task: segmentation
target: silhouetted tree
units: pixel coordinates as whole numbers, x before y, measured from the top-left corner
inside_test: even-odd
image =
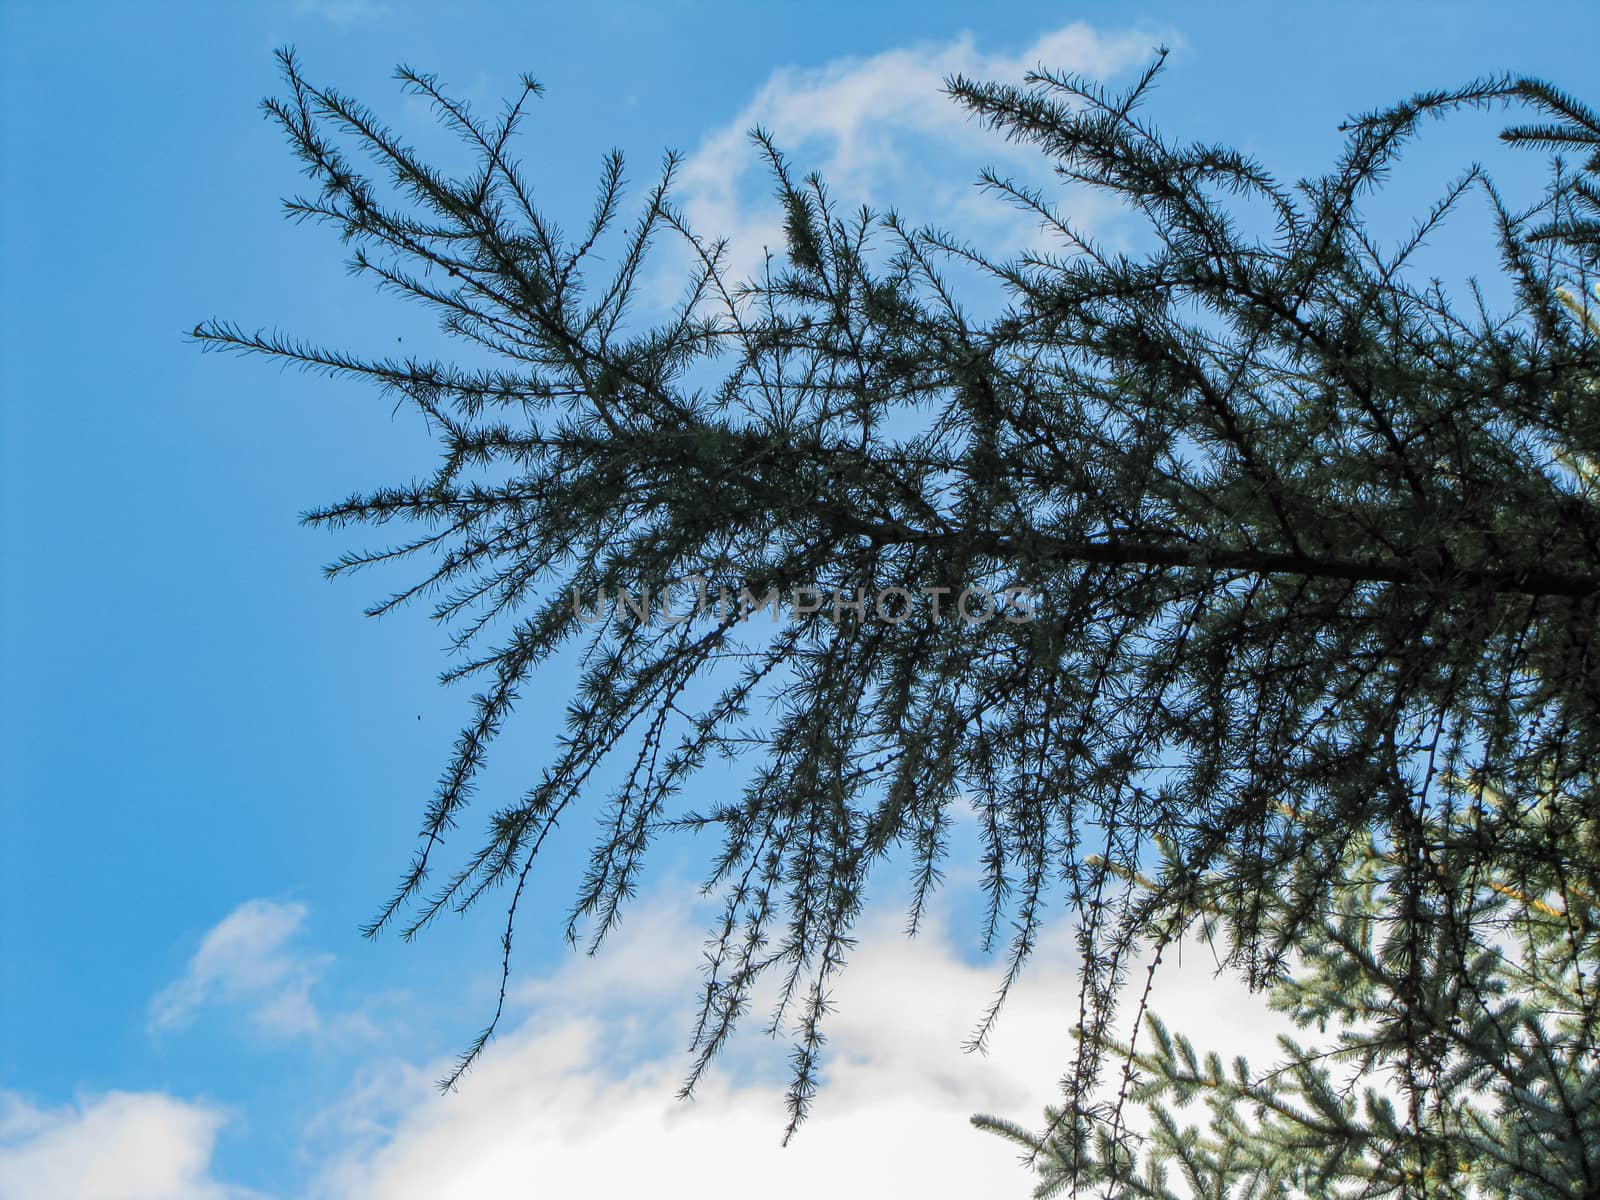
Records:
[[[567,930],[600,942],[634,888],[651,838],[667,831],[720,831],[706,884],[722,896],[686,1092],[747,1011],[761,979],[777,984],[771,1025],[794,1032],[790,1133],[816,1091],[829,981],[845,964],[872,870],[890,857],[913,877],[912,930],[939,879],[958,796],[978,814],[989,943],[1009,941],[1009,970],[973,1041],[981,1045],[1052,904],[1075,922],[1083,956],[1078,1055],[1062,1110],[1093,1120],[1113,993],[1149,933],[1214,921],[1251,984],[1269,984],[1343,892],[1353,852],[1372,843],[1393,863],[1391,888],[1414,915],[1451,901],[1435,831],[1474,813],[1451,870],[1512,879],[1556,868],[1564,887],[1600,887],[1592,841],[1600,747],[1600,514],[1589,472],[1600,447],[1597,340],[1561,303],[1586,291],[1594,168],[1558,170],[1537,207],[1514,213],[1479,168],[1463,173],[1393,252],[1379,249],[1361,206],[1426,119],[1465,107],[1529,101],[1557,114],[1545,142],[1580,137],[1585,110],[1550,88],[1503,78],[1424,95],[1353,122],[1328,174],[1288,187],[1234,149],[1169,143],[1140,114],[1161,59],[1123,94],[1045,71],[1018,87],[951,79],[951,98],[1000,135],[1034,146],[1063,183],[1107,191],[1148,222],[1149,251],[1113,254],[1071,223],[1051,194],[987,173],[986,189],[1037,219],[1045,245],[1002,262],[891,212],[847,211],[756,130],[785,219],[786,250],[748,280],[730,278],[726,245],[690,229],[672,203],[675,157],[625,228],[621,155],[607,159],[592,217],[569,236],[539,207],[511,146],[534,82],[497,119],[478,118],[425,74],[399,73],[477,153],[477,167],[456,179],[425,164],[362,104],[309,82],[286,52],[287,95],[266,102],[316,186],[288,212],[338,229],[359,273],[435,309],[475,362],[372,359],[210,321],[199,340],[368,381],[416,405],[442,440],[432,476],[310,512],[316,526],[405,525],[404,541],[339,558],[329,573],[411,562],[416,580],[371,612],[430,597],[459,654],[445,678],[482,684],[427,814],[419,854],[369,932],[402,920],[405,935],[508,884],[504,970],[523,882],[559,822],[590,811],[601,827]],[[443,839],[463,816],[488,750],[543,662],[582,641],[582,673],[543,773],[489,816],[483,842],[430,885]],[[1473,289],[1462,303],[1409,268],[1418,246],[1468,194],[1481,197],[1513,297],[1498,309]],[[689,579],[720,599],[680,623],[632,612],[591,624],[590,600]],[[648,248],[675,238],[693,258],[679,304],[652,320],[637,295]],[[950,618],[961,591],[1026,588],[1035,606],[982,621]],[[731,605],[804,586],[846,604],[781,606],[776,623]],[[718,755],[749,769],[742,793],[689,788]],[[1465,955],[1494,935],[1471,905],[1450,928]],[[977,317],[957,296],[974,282],[1004,292],[997,315]],[[1157,843],[1169,849],[1148,888],[1129,884]],[[1413,956],[1396,995],[1414,1006],[1422,958]],[[1510,801],[1489,813],[1473,797],[1489,781]],[[1584,1036],[1592,1036],[1593,982],[1579,988]],[[1572,947],[1593,980],[1593,942]],[[1534,821],[1538,795],[1564,798]]]

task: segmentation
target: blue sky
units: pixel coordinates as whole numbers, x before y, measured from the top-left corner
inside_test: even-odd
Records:
[[[319,566],[352,543],[298,526],[304,508],[424,470],[432,445],[417,424],[365,389],[199,352],[183,334],[213,315],[373,352],[442,346],[428,319],[351,281],[331,235],[283,221],[278,200],[302,181],[257,102],[277,87],[272,50],[293,43],[311,76],[369,100],[426,149],[455,153],[389,76],[398,62],[432,72],[489,108],[529,71],[547,85],[523,152],[550,211],[584,214],[602,153],[621,146],[642,186],[667,146],[689,153],[685,199],[704,231],[733,233],[750,252],[772,222],[743,132],[760,119],[836,190],[1002,241],[1017,231],[968,188],[978,166],[1016,154],[956,118],[936,89],[948,70],[1013,77],[1040,60],[1122,80],[1162,41],[1176,50],[1149,115],[1171,135],[1226,141],[1255,153],[1283,178],[1319,170],[1338,149],[1338,120],[1418,90],[1504,69],[1541,74],[1595,101],[1596,21],[1576,4],[798,4],[409,5],[395,0],[276,0],[248,5],[0,3],[3,318],[0,322],[0,458],[3,823],[0,854],[0,1198],[524,1196],[530,1179],[561,1195],[585,1181],[597,1196],[634,1194],[626,1168],[583,1165],[623,1133],[653,1156],[656,1195],[690,1195],[709,1145],[735,1170],[781,1169],[798,1196],[841,1162],[925,1196],[963,1195],[969,1181],[1005,1187],[1011,1151],[962,1125],[982,1107],[1027,1117],[1048,1100],[1060,1041],[1049,987],[1068,978],[1048,963],[983,1062],[953,1052],[995,981],[961,933],[959,871],[951,927],[908,949],[887,934],[863,954],[857,1016],[840,1029],[836,1085],[795,1149],[779,1153],[781,1048],[750,1034],[690,1117],[672,1105],[698,933],[681,863],[666,863],[623,941],[599,961],[574,960],[555,929],[524,923],[509,1032],[457,1098],[433,1098],[426,1083],[483,1021],[494,982],[498,914],[491,909],[407,946],[355,934],[396,877],[468,696],[436,687],[443,638],[419,613],[365,621],[376,584],[323,582]],[[1408,216],[1475,158],[1504,167],[1492,115],[1431,130],[1395,178],[1395,213]],[[496,780],[535,768],[566,681],[548,674],[499,752]],[[582,842],[535,881],[527,912],[562,912]],[[1441,239],[1455,269],[1493,272],[1471,213]],[[1226,1033],[1225,1002],[1202,972],[1183,983],[1184,1005]],[[1087,206],[1083,218],[1116,236],[1117,216]]]

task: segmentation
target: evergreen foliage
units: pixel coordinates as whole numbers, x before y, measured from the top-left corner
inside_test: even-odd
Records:
[[[477,168],[457,179],[429,167],[361,103],[311,83],[285,53],[286,95],[265,103],[315,184],[288,212],[338,230],[359,273],[436,311],[474,364],[361,357],[214,320],[195,329],[201,342],[365,380],[417,407],[442,441],[432,476],[311,511],[315,526],[407,526],[399,542],[340,557],[330,574],[409,562],[417,575],[372,613],[427,599],[458,653],[444,679],[479,681],[474,710],[426,812],[419,853],[370,932],[399,921],[405,936],[506,886],[505,971],[523,882],[559,823],[585,815],[600,827],[567,930],[600,941],[635,888],[651,839],[674,830],[720,833],[705,885],[722,897],[686,1092],[748,1011],[761,981],[777,985],[770,1026],[794,1035],[791,1133],[817,1090],[829,983],[847,960],[872,872],[887,860],[912,873],[912,929],[940,875],[958,797],[979,813],[989,943],[1008,942],[1008,972],[973,1041],[980,1046],[1052,907],[1080,931],[1079,1053],[1061,1111],[1093,1112],[1116,988],[1148,935],[1206,916],[1251,984],[1269,984],[1320,924],[1368,843],[1383,848],[1387,890],[1408,906],[1399,1003],[1411,1013],[1426,1001],[1428,913],[1449,909],[1457,959],[1473,964],[1497,934],[1493,905],[1457,904],[1456,877],[1531,878],[1555,869],[1562,892],[1600,887],[1592,838],[1600,760],[1600,516],[1588,472],[1600,451],[1597,337],[1565,310],[1592,267],[1594,168],[1557,171],[1541,204],[1515,213],[1480,169],[1466,170],[1394,250],[1381,249],[1361,207],[1426,120],[1464,107],[1531,102],[1557,123],[1518,132],[1524,140],[1575,145],[1596,128],[1585,109],[1546,86],[1504,79],[1428,94],[1357,120],[1329,173],[1289,186],[1227,146],[1172,144],[1140,115],[1162,60],[1124,94],[1046,71],[1019,87],[951,79],[950,97],[999,134],[1035,146],[1064,183],[1107,191],[1148,222],[1149,253],[1112,253],[1074,225],[1051,195],[990,173],[985,188],[1036,218],[1049,245],[1000,261],[894,214],[847,210],[756,131],[786,222],[786,252],[747,281],[728,277],[726,245],[689,228],[673,202],[674,156],[627,225],[621,155],[606,159],[592,215],[569,236],[539,206],[511,148],[535,81],[496,119],[478,117],[425,74],[399,73],[474,150]],[[1041,601],[1034,621],[877,620],[788,610],[776,625],[724,615],[587,624],[571,599],[698,576],[737,590],[1028,587]],[[584,671],[544,773],[489,816],[482,841],[434,876],[491,747],[543,662],[576,641]],[[1414,278],[1408,262],[1440,222],[1472,196],[1512,288],[1506,306]],[[673,238],[693,258],[680,303],[662,319],[640,316],[646,254]],[[719,755],[752,766],[742,796],[693,789]],[[979,318],[956,295],[974,272],[1005,293],[1003,312]],[[1514,802],[1485,811],[1449,780],[1489,780]],[[1577,1025],[1592,1046],[1593,982],[1578,988]],[[1165,868],[1143,889],[1130,881],[1159,844]],[[1568,797],[1536,820],[1529,796]],[[1568,948],[1594,978],[1592,940]]]
[[[1460,820],[1429,824],[1432,895],[1420,906],[1411,905],[1401,857],[1365,836],[1350,845],[1344,876],[1313,921],[1294,927],[1294,969],[1270,987],[1270,1004],[1321,1039],[1309,1045],[1281,1036],[1281,1059],[1268,1070],[1205,1053],[1148,1012],[1141,1045],[1104,1042],[1128,1067],[1119,1095],[1141,1116],[1051,1109],[1044,1137],[1001,1117],[979,1116],[974,1123],[1024,1146],[1040,1177],[1036,1197],[1095,1185],[1095,1194],[1167,1200],[1182,1198],[1413,1196],[1570,1200],[1600,1194],[1600,1048],[1594,1036],[1591,976],[1577,964],[1595,962],[1600,934],[1600,902],[1563,878],[1558,858],[1524,872],[1482,861],[1483,813],[1504,811],[1509,801],[1492,787],[1478,783]],[[1576,835],[1592,851],[1598,842],[1591,817],[1572,825],[1573,797],[1547,793],[1523,820],[1554,841]],[[1228,887],[1226,863],[1208,877],[1196,905],[1204,921],[1222,916],[1226,904],[1207,892]],[[1268,925],[1277,933],[1293,906],[1275,906]],[[1186,1106],[1205,1109],[1202,1124]],[[1469,923],[1477,941],[1460,935]]]
[[[1197,1049],[1148,1011],[1149,986],[1139,1002],[1149,1049],[1099,1034],[1098,1052],[1112,1052],[1124,1065],[1114,1103],[1050,1108],[1042,1134],[1001,1117],[978,1115],[973,1124],[1020,1144],[1039,1176],[1039,1198],[1094,1185],[1110,1196],[1173,1200],[1183,1197],[1497,1197],[1538,1200],[1600,1196],[1600,1043],[1595,1032],[1594,966],[1600,959],[1600,899],[1566,871],[1570,858],[1600,858],[1594,803],[1562,790],[1549,772],[1520,805],[1485,778],[1439,778],[1455,805],[1433,812],[1421,830],[1429,887],[1418,888],[1395,849],[1368,834],[1350,841],[1338,881],[1295,879],[1283,897],[1269,898],[1266,926],[1293,966],[1269,985],[1270,1006],[1329,1040],[1309,1046],[1281,1036],[1282,1059],[1266,1072]],[[1600,116],[1541,81],[1522,80],[1518,91],[1559,121],[1506,130],[1508,142],[1558,148],[1600,146]],[[1581,175],[1570,182],[1574,203],[1528,234],[1530,242],[1557,242],[1593,267],[1600,244],[1593,183]],[[1205,875],[1186,910],[1209,940],[1238,865],[1227,855]],[[1519,835],[1545,839],[1545,856],[1495,855],[1494,843],[1509,822]],[[1583,332],[1600,336],[1600,323],[1586,296],[1558,286],[1556,294]],[[1600,477],[1592,457],[1558,454],[1580,491],[1593,499]],[[1157,959],[1182,925],[1152,928]],[[1165,869],[1184,871],[1176,846],[1162,846]],[[1152,878],[1123,873],[1145,894],[1159,890]],[[1204,1126],[1187,1120],[1196,1102],[1207,1111]],[[1583,164],[1591,179],[1600,169],[1599,150]],[[1300,896],[1314,894],[1309,922]]]

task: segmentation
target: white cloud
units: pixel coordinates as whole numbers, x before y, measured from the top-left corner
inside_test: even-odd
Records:
[[[300,1158],[310,1179],[295,1192],[331,1200],[447,1200],[522,1194],[532,1181],[545,1193],[696,1197],[717,1181],[756,1179],[774,1200],[808,1195],[844,1176],[861,1191],[939,1199],[1032,1184],[1010,1144],[970,1127],[971,1114],[990,1111],[1028,1124],[1038,1120],[1074,1050],[1067,1031],[1077,1015],[1076,955],[1065,918],[1047,934],[1002,1017],[987,1057],[961,1050],[999,980],[998,964],[966,962],[938,912],[915,941],[904,938],[893,897],[881,896],[880,917],[861,929],[861,946],[835,988],[823,1087],[814,1113],[790,1148],[780,1147],[787,1049],[760,1036],[760,1006],[688,1104],[677,1101],[706,913],[686,885],[637,901],[599,957],[573,957],[514,986],[502,1035],[454,1096],[440,1097],[433,1086],[449,1064],[369,1055],[345,1093],[307,1124]],[[209,1168],[221,1112],[165,1096],[114,1093],[63,1115],[0,1102],[0,1200],[45,1194],[76,1200],[233,1200]],[[337,1022],[313,1008],[308,992],[319,958],[293,949],[306,915],[305,906],[256,900],[241,905],[206,936],[185,973],[152,1006],[157,1023],[178,1025],[203,1005],[229,1001],[279,1032],[312,1032]],[[1264,1067],[1277,1057],[1272,1037],[1285,1024],[1231,980],[1216,980],[1204,949],[1189,947],[1158,974],[1154,1006],[1202,1047],[1247,1054]]]
[[[747,135],[757,125],[770,131],[800,177],[818,170],[846,214],[864,202],[879,210],[896,207],[911,224],[947,224],[1004,255],[1031,242],[1035,223],[995,198],[980,197],[975,187],[978,170],[987,164],[1038,181],[1046,176],[1040,155],[981,128],[944,93],[945,80],[953,74],[1020,84],[1026,72],[1039,66],[1105,79],[1149,59],[1157,42],[1176,40],[1174,35],[1135,31],[1103,33],[1080,21],[1045,34],[1015,54],[981,51],[969,33],[947,42],[892,49],[867,57],[845,57],[811,69],[783,68],[773,73],[737,117],[705,137],[682,167],[678,197],[692,228],[704,239],[729,238],[735,277],[744,277],[759,264],[763,246],[782,251],[781,217],[772,199],[769,177]],[[1074,218],[1091,226],[1108,211],[1103,199],[1080,192],[1068,208]]]
[[[775,1199],[809,1197],[848,1178],[850,1194],[937,1198],[1027,1192],[1032,1183],[1010,1144],[969,1127],[971,1114],[989,1110],[1027,1123],[1039,1120],[1073,1051],[1066,1031],[1076,1017],[1075,955],[1065,928],[1048,938],[1005,1011],[987,1057],[960,1050],[999,978],[996,966],[964,963],[939,923],[908,942],[890,915],[863,930],[861,949],[836,988],[838,1011],[828,1025],[827,1079],[812,1116],[789,1148],[781,1148],[785,1048],[759,1036],[760,1009],[689,1104],[673,1099],[687,1061],[681,1051],[702,931],[686,910],[658,899],[641,902],[599,958],[576,960],[516,991],[521,1010],[457,1094],[440,1098],[431,1086],[446,1065],[373,1064],[353,1090],[317,1122],[327,1158],[312,1193],[330,1200],[446,1200],[528,1194],[689,1197],[734,1185]],[[1190,953],[1184,966],[1159,973],[1155,1004],[1201,1046],[1272,1060],[1274,1033],[1284,1024],[1233,982],[1212,979],[1209,959]]]
[[[210,1171],[216,1136],[226,1118],[220,1110],[157,1093],[111,1092],[73,1106],[48,1111],[33,1106],[14,1094],[0,1092],[0,1200],[243,1200],[251,1193],[217,1182]]]
[[[151,1003],[150,1022],[154,1030],[171,1030],[187,1024],[201,1007],[217,1002],[245,1012],[260,1031],[277,1036],[316,1033],[323,1023],[309,992],[329,956],[309,954],[289,945],[308,914],[304,904],[255,899],[238,906],[206,934],[181,977],[162,990]]]

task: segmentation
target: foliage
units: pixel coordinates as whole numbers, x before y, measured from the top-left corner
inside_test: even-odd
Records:
[[[1170,1029],[1140,1001],[1151,1049],[1102,1036],[1100,1047],[1125,1063],[1115,1104],[1048,1108],[1043,1135],[1003,1118],[980,1114],[973,1124],[1020,1144],[1039,1176],[1036,1197],[1096,1184],[1118,1197],[1398,1196],[1562,1198],[1600,1195],[1600,1044],[1595,1030],[1594,965],[1600,958],[1600,900],[1565,872],[1569,858],[1600,858],[1600,829],[1593,806],[1547,782],[1521,807],[1487,780],[1441,779],[1460,806],[1432,815],[1421,832],[1430,888],[1419,889],[1398,855],[1368,834],[1351,841],[1337,886],[1308,881],[1321,907],[1305,922],[1297,901],[1272,906],[1266,925],[1291,951],[1292,970],[1269,985],[1270,1006],[1332,1041],[1310,1046],[1280,1036],[1280,1063],[1261,1073],[1239,1056],[1228,1066]],[[1541,82],[1523,81],[1522,92],[1569,123],[1507,130],[1507,141],[1551,146],[1600,145],[1600,117]],[[1233,865],[1225,860],[1208,872],[1190,907],[1208,938],[1212,921],[1225,913]],[[1531,236],[1566,243],[1592,264],[1600,227],[1561,215]],[[1496,857],[1491,850],[1507,825],[1547,845],[1544,858]],[[1594,459],[1568,454],[1558,457],[1591,502],[1599,479]],[[1600,336],[1600,323],[1586,297],[1558,288],[1558,297],[1583,329]],[[1208,1113],[1204,1126],[1186,1122],[1185,1108],[1200,1101]],[[1594,205],[1593,186],[1575,186],[1577,207]],[[1137,1131],[1122,1109],[1130,1100],[1143,1118]],[[1143,876],[1129,876],[1147,894],[1159,886]],[[1600,173],[1600,153],[1584,169]],[[1180,865],[1166,845],[1166,867]]]
[[[510,148],[535,82],[497,119],[480,119],[423,74],[399,72],[477,156],[474,170],[452,179],[423,162],[359,102],[310,83],[285,53],[286,96],[266,103],[316,187],[288,212],[337,229],[359,274],[434,309],[479,365],[363,357],[213,321],[194,331],[201,342],[365,380],[415,405],[442,440],[433,475],[312,511],[312,525],[409,526],[399,543],[341,557],[329,573],[409,562],[417,576],[372,613],[429,597],[459,656],[443,678],[480,681],[474,708],[425,816],[420,852],[370,932],[401,919],[406,934],[509,885],[504,971],[524,880],[560,821],[591,811],[600,826],[567,930],[601,939],[636,886],[649,843],[665,831],[720,832],[705,885],[722,896],[686,1092],[747,1012],[763,979],[778,985],[770,1026],[794,1031],[791,1133],[817,1089],[829,982],[846,962],[872,873],[887,860],[912,873],[912,928],[939,877],[958,797],[980,814],[988,942],[1009,940],[1008,973],[973,1042],[981,1044],[1052,905],[1081,931],[1081,1052],[1067,1083],[1066,1110],[1091,1103],[1116,988],[1145,935],[1210,908],[1252,983],[1274,978],[1369,835],[1396,857],[1399,889],[1418,907],[1447,901],[1428,840],[1451,778],[1493,778],[1512,796],[1552,786],[1592,817],[1600,755],[1600,508],[1561,464],[1600,453],[1596,337],[1566,318],[1559,289],[1584,279],[1566,253],[1589,194],[1563,174],[1535,211],[1513,213],[1480,169],[1466,171],[1394,252],[1380,250],[1360,208],[1427,117],[1538,95],[1508,79],[1423,96],[1357,121],[1329,174],[1286,187],[1236,150],[1168,142],[1139,115],[1162,61],[1122,94],[1044,71],[1019,88],[953,78],[950,96],[996,132],[1036,147],[1065,187],[1106,190],[1148,224],[1149,253],[1112,253],[1070,222],[1054,197],[990,173],[984,186],[1038,220],[1044,245],[1000,262],[894,213],[848,212],[757,130],[786,222],[787,253],[746,281],[729,278],[726,246],[690,230],[671,200],[676,157],[624,228],[622,157],[607,159],[592,217],[570,237],[540,208]],[[788,610],[775,625],[713,612],[682,623],[584,620],[572,599],[695,577],[738,591],[1028,587],[1041,603],[1034,621],[885,620]],[[584,670],[542,776],[491,815],[483,842],[430,884],[446,836],[464,815],[490,747],[543,662],[576,643]],[[1474,291],[1463,305],[1407,267],[1424,239],[1469,195],[1484,199],[1513,298],[1500,311]],[[1460,863],[1522,873],[1554,856],[1570,884],[1595,892],[1600,859],[1509,816]],[[682,300],[663,318],[638,317],[648,249],[666,237],[693,258]],[[750,767],[742,795],[692,790],[719,755]],[[1005,293],[1002,312],[978,318],[956,296],[976,276]],[[1166,869],[1149,891],[1126,882],[1157,843],[1170,847]],[[1485,945],[1487,912],[1461,912],[1463,946]]]
[[[1174,1200],[1178,1197],[1496,1196],[1533,1200],[1594,1196],[1600,1189],[1600,1045],[1595,1038],[1592,967],[1600,947],[1600,903],[1564,877],[1557,857],[1523,871],[1483,862],[1480,842],[1510,802],[1481,782],[1463,790],[1469,801],[1456,818],[1429,823],[1431,894],[1418,902],[1399,856],[1366,836],[1351,843],[1344,876],[1313,921],[1294,928],[1294,969],[1270,988],[1270,1005],[1323,1039],[1309,1046],[1282,1036],[1280,1063],[1262,1072],[1240,1057],[1227,1065],[1147,1013],[1148,1048],[1105,1042],[1130,1067],[1121,1093],[1144,1118],[1124,1122],[1122,1113],[1049,1111],[1049,1133],[1042,1137],[1008,1120],[982,1115],[973,1122],[1024,1146],[1038,1171],[1040,1198],[1076,1185],[1104,1184],[1108,1195]],[[1574,818],[1575,797],[1541,796],[1520,819],[1554,843],[1573,840],[1591,855],[1600,853],[1600,834],[1592,818]],[[1206,919],[1220,915],[1223,906],[1209,894],[1197,904]],[[1226,867],[1210,875],[1203,890],[1228,888]],[[1203,1126],[1189,1121],[1184,1107],[1200,1102],[1207,1112]],[[1294,905],[1273,908],[1274,931]]]

